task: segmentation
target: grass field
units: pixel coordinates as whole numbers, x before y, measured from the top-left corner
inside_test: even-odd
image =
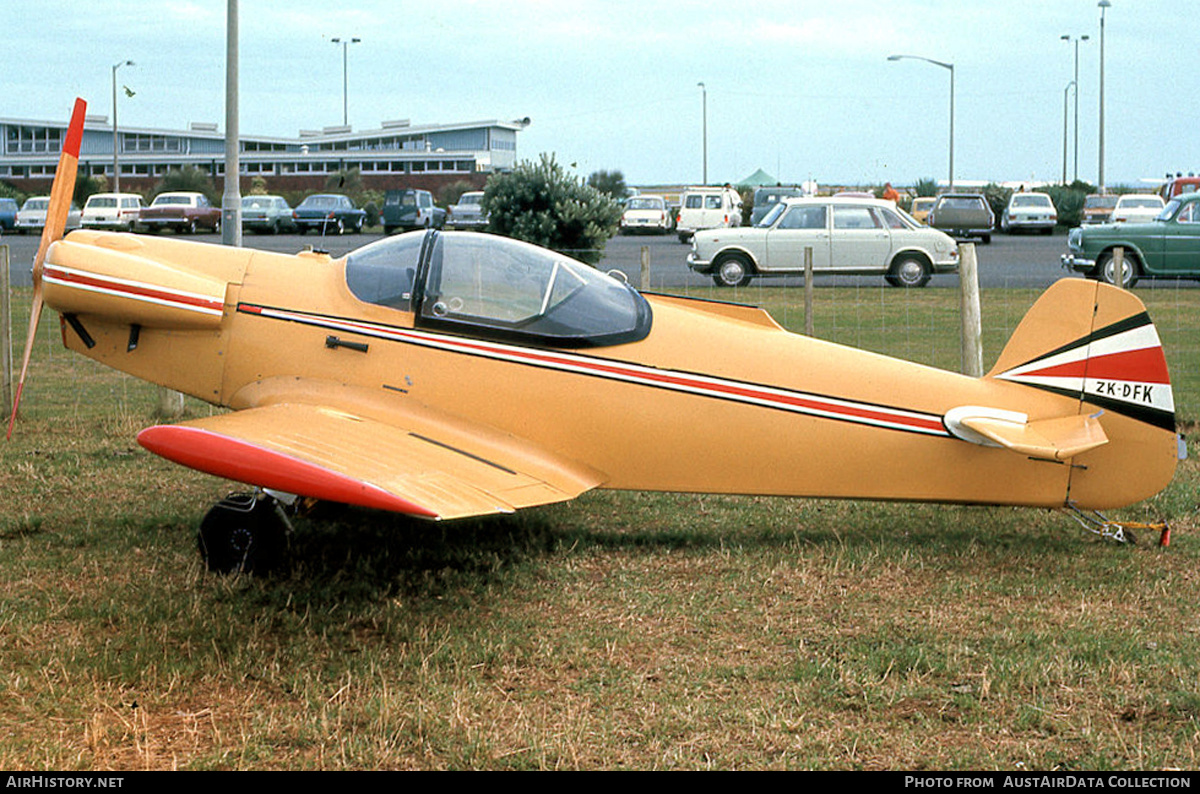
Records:
[[[0,454],[0,769],[270,769],[1195,769],[1200,745],[1200,532],[1197,463],[1185,461],[1168,491],[1120,514],[1132,520],[1167,519],[1174,529],[1172,546],[1102,544],[1060,513],[1017,509],[603,492],[503,519],[436,525],[355,511],[301,522],[287,572],[268,578],[208,575],[196,554],[194,530],[202,514],[232,486],[172,465],[140,450],[133,436],[153,420],[154,388],[71,355],[59,347],[57,322],[43,322],[18,433]],[[822,337],[948,368],[959,366],[954,296],[950,290],[818,289],[816,331]],[[1180,416],[1191,427],[1200,415],[1200,290],[1138,290],[1159,326],[1172,370]],[[1035,295],[1005,290],[984,293],[985,359],[989,364]],[[803,328],[802,291],[749,289],[735,297],[761,303],[790,328]]]

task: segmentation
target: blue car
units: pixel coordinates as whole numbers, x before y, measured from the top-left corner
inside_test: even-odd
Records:
[[[355,208],[348,196],[336,194],[314,194],[306,198],[293,210],[292,218],[298,232],[303,234],[312,229],[327,233],[337,234],[361,232],[365,224],[366,214],[365,210]]]
[[[16,201],[10,198],[0,198],[0,228],[4,231],[13,231],[16,227],[16,219],[18,208]]]

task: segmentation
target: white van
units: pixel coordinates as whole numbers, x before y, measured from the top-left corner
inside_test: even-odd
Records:
[[[740,226],[742,217],[742,200],[740,194],[730,186],[723,187],[690,187],[682,193],[676,231],[681,244],[689,242],[694,232],[705,229],[733,227]]]
[[[143,203],[140,195],[124,193],[97,193],[88,198],[82,212],[81,224],[83,228],[104,228],[131,231],[138,220]]]

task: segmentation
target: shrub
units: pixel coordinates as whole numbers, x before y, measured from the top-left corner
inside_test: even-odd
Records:
[[[482,208],[489,218],[489,231],[542,246],[594,265],[600,260],[606,242],[616,233],[621,213],[619,204],[598,190],[567,174],[552,155],[541,154],[539,162],[522,161],[510,172],[493,176],[485,188]]]
[[[151,200],[160,193],[169,192],[199,192],[204,194],[214,206],[221,207],[221,195],[215,190],[212,179],[207,172],[193,166],[188,166],[182,169],[172,169],[157,183],[150,196]]]

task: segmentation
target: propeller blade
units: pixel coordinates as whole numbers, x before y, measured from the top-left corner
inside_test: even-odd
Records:
[[[56,171],[42,236],[33,266],[33,295],[28,333],[17,388],[7,431],[6,438],[11,439],[43,305],[42,284],[42,272],[46,255],[51,244],[64,236],[66,224],[74,191],[87,102],[77,97]]]

